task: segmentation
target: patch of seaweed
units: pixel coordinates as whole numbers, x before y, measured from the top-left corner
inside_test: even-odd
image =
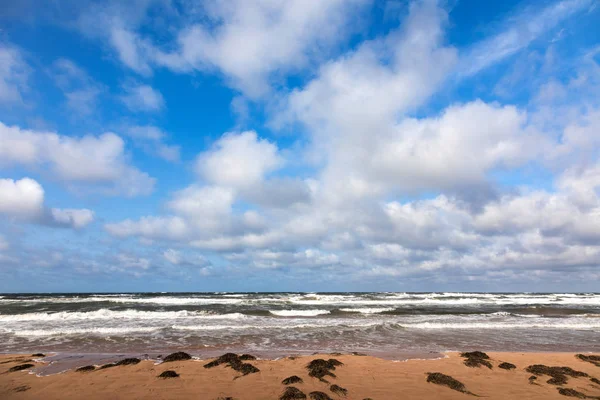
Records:
[[[344,364],[340,361],[336,359],[330,359],[328,360],[327,360],[329,365],[334,367],[339,366],[343,366]]]
[[[242,360],[252,359],[253,356],[247,354],[245,355],[239,356],[233,353],[227,353],[204,365],[204,368],[212,368],[222,364],[226,364],[226,366],[231,368],[238,372],[241,372],[243,376],[254,373],[261,372],[258,368],[251,364],[247,363],[243,363]]]
[[[35,366],[34,364],[26,363],[27,364],[23,364],[11,367],[8,371],[9,372],[13,372],[20,371],[24,370],[29,369]]]
[[[348,390],[335,384],[330,386],[330,391],[340,396],[346,396],[348,392]]]
[[[141,360],[137,358],[126,358],[124,359],[119,361],[115,363],[115,366],[129,365],[133,365],[137,364],[142,361]]]
[[[514,364],[506,362],[503,362],[497,366],[502,369],[509,370],[516,369],[516,367]]]
[[[526,371],[535,375],[540,376],[546,375],[552,377],[546,382],[554,385],[562,385],[568,383],[568,377],[588,377],[589,375],[584,372],[574,370],[569,367],[551,367],[544,365],[539,364],[535,364],[530,366],[526,368]]]
[[[93,365],[88,365],[86,366],[80,367],[75,370],[77,372],[86,372],[93,371],[97,368]]]
[[[309,372],[309,376],[316,378],[323,382],[328,383],[324,378],[327,376],[335,378],[337,376],[330,371],[336,370],[336,365],[344,365],[337,360],[333,359],[326,360],[322,359],[315,359],[308,363],[306,367]]]
[[[23,392],[28,390],[32,388],[31,387],[27,385],[23,385],[14,388],[13,391],[18,392]]]
[[[472,352],[466,352],[460,353],[461,357],[465,358],[464,365],[471,367],[477,367],[484,366],[492,370],[492,364],[488,361],[489,357],[486,353],[479,351],[474,351]]]
[[[159,378],[163,378],[165,379],[170,378],[174,378],[179,377],[179,374],[176,372],[172,370],[167,370],[158,375]]]
[[[537,380],[537,376],[533,375],[529,377],[528,380],[530,384],[534,384],[538,385],[537,384],[535,381]]]
[[[588,396],[584,394],[573,389],[567,388],[558,388],[559,394],[569,397],[573,397],[577,398],[584,399],[588,398]]]
[[[600,385],[600,380],[596,378],[592,377],[591,379],[590,377],[590,381],[595,384]]]
[[[576,357],[581,360],[587,362],[591,363],[598,367],[600,367],[600,355],[592,355],[576,354]]]
[[[41,353],[36,353],[31,355],[33,356],[31,357],[45,357],[45,354]]]
[[[314,391],[309,394],[309,395],[312,400],[333,400],[330,396],[323,392],[318,391]]]
[[[163,359],[163,362],[169,362],[180,361],[189,360],[193,357],[187,353],[183,352],[177,352],[170,354]]]
[[[457,391],[468,394],[472,394],[471,392],[467,391],[465,385],[459,381],[455,379],[450,376],[437,372],[432,373],[427,373],[428,377],[427,378],[427,382],[445,386]]]
[[[295,387],[287,387],[280,397],[278,398],[281,400],[289,400],[306,399],[307,397],[302,391]]]
[[[293,376],[291,376],[282,380],[282,384],[287,385],[299,383],[303,383],[303,379],[295,375]]]
[[[98,368],[100,370],[114,367],[118,364],[114,363],[108,363],[103,365]]]
[[[254,360],[258,359],[254,356],[249,354],[243,354],[239,356],[239,360],[246,361]]]
[[[260,372],[260,370],[256,367],[251,364],[247,363],[243,363],[239,362],[240,363],[234,363],[230,364],[231,368],[238,372],[241,372],[243,376],[254,373]]]

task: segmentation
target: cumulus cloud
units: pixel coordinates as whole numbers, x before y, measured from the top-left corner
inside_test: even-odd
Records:
[[[120,194],[131,196],[151,193],[155,180],[143,172],[129,165],[125,152],[125,145],[123,140],[118,136],[112,133],[105,133],[99,136],[70,137],[51,132],[21,129],[17,126],[8,126],[0,123],[0,166],[21,165],[31,168],[49,168],[55,178],[70,184],[99,186],[105,193]]]
[[[132,111],[137,112],[157,112],[164,108],[165,104],[165,101],[161,93],[157,90],[146,84],[128,84],[124,86],[124,93],[121,97],[122,102]]]
[[[200,154],[196,161],[196,170],[200,177],[211,183],[228,187],[237,188],[251,187],[261,182],[266,174],[280,167],[283,161],[279,155],[276,145],[264,139],[259,139],[255,131],[248,131],[238,134],[230,133],[226,134],[218,140],[210,151]]]
[[[90,115],[96,111],[98,97],[105,91],[104,87],[96,82],[81,68],[72,61],[64,58],[55,61],[52,66],[50,72],[57,85],[64,93],[68,107],[80,114],[86,116]]]
[[[19,180],[5,179],[0,179],[0,213],[10,218],[54,226],[78,229],[82,228],[94,221],[94,212],[88,209],[69,209],[47,208],[44,204],[44,191],[41,185],[36,181],[30,178],[24,178]]]

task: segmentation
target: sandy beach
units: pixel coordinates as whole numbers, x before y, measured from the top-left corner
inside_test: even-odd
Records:
[[[143,360],[134,365],[123,365],[86,372],[69,371],[45,376],[37,376],[30,368],[38,369],[44,366],[44,360],[28,355],[0,355],[0,398],[5,399],[176,399],[279,399],[288,386],[293,386],[310,398],[311,392],[322,392],[333,398],[385,400],[390,399],[466,399],[474,395],[491,399],[561,399],[570,394],[600,398],[600,366],[580,359],[573,353],[504,353],[490,352],[484,362],[491,363],[491,369],[483,365],[469,367],[459,353],[447,353],[437,359],[423,360],[391,361],[369,356],[329,354],[284,358],[276,360],[246,360],[241,363],[252,365],[259,370],[245,375],[223,364],[210,368],[203,367],[214,359],[201,360],[197,359],[160,363],[150,360]],[[551,376],[528,372],[525,368],[537,364],[553,367],[569,367],[576,372],[568,372],[562,385],[547,383]],[[317,359],[334,359],[344,364],[335,366],[330,370],[335,376],[323,376],[327,383],[309,375],[308,364]],[[428,382],[428,373],[435,372],[449,376],[464,384],[463,392],[455,390],[443,384]],[[295,374],[303,381],[286,386],[281,381]],[[174,378],[158,378],[167,369],[180,375]],[[20,371],[8,372],[12,368],[27,363],[35,365]],[[498,367],[502,363],[512,363],[516,368],[507,370]],[[331,385],[336,385],[348,391],[333,393]]]

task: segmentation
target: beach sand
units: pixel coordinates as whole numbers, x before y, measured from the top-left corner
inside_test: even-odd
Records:
[[[0,355],[0,399],[104,399],[208,399],[231,398],[240,400],[279,399],[286,387],[281,381],[292,375],[300,376],[305,383],[291,385],[308,395],[314,391],[321,391],[333,398],[386,400],[384,399],[464,399],[475,398],[470,394],[462,393],[445,386],[427,382],[428,372],[439,372],[450,376],[463,383],[471,394],[490,399],[564,399],[569,398],[559,393],[559,388],[570,388],[589,396],[600,396],[600,384],[592,383],[591,378],[600,378],[600,367],[576,358],[574,353],[489,353],[493,367],[466,367],[459,353],[446,353],[441,359],[393,361],[367,356],[326,354],[274,360],[246,361],[258,368],[260,372],[239,377],[240,373],[223,365],[208,369],[202,367],[211,360],[190,360],[158,364],[147,359],[138,364],[121,366],[87,372],[70,371],[46,376],[38,376],[27,371],[7,372],[10,368],[32,359],[31,355]],[[543,364],[549,366],[565,366],[587,373],[589,377],[568,378],[568,382],[560,386],[548,384],[549,376],[538,376],[533,385],[529,380],[531,374],[524,370],[532,364]],[[306,363],[318,358],[334,358],[344,363],[335,369],[336,378],[327,377],[329,385],[307,375]],[[348,390],[346,397],[334,394],[329,390],[332,383]],[[176,371],[180,376],[176,378],[163,379],[156,377],[166,370]],[[505,370],[497,367],[502,361],[517,365],[515,370]]]

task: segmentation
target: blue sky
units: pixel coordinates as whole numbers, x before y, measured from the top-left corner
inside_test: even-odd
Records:
[[[0,4],[0,292],[41,291],[200,291],[367,290],[596,291],[600,273],[600,166],[598,158],[600,135],[600,8],[597,0],[479,2],[472,0],[434,1],[304,0],[208,1],[169,0],[36,2],[32,0]]]

